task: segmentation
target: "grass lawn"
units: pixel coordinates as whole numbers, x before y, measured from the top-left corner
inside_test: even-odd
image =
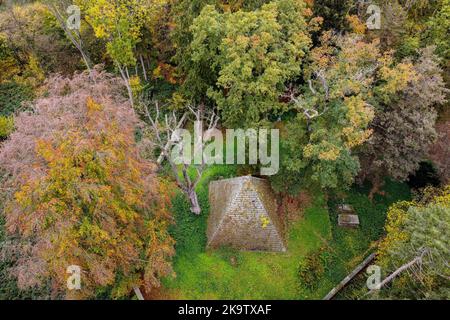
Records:
[[[228,166],[214,166],[207,169],[198,188],[199,198],[203,211],[199,217],[190,212],[188,203],[182,194],[178,193],[173,200],[173,210],[176,223],[170,230],[176,241],[176,255],[173,262],[176,277],[164,279],[160,298],[185,299],[320,299],[343,278],[374,249],[373,245],[382,235],[387,209],[393,202],[411,198],[407,185],[387,181],[383,196],[376,196],[372,202],[367,198],[368,188],[354,188],[338,197],[330,194],[326,201],[323,193],[316,192],[310,207],[305,210],[301,218],[291,223],[288,232],[288,249],[287,253],[243,252],[226,248],[213,251],[206,251],[206,223],[209,210],[208,197],[208,184],[212,180],[236,176],[236,168]],[[308,290],[299,277],[299,264],[306,259],[307,255],[319,251],[321,248],[323,269],[314,288]],[[348,229],[337,227],[336,205],[344,201],[352,205],[360,217],[361,225],[359,229]],[[0,264],[0,281],[9,282],[0,292],[0,298],[7,298],[13,296],[31,298],[40,293],[28,292],[19,292],[14,281],[6,277],[6,264]],[[336,297],[354,299],[364,286],[365,278],[361,276]],[[0,242],[2,239],[2,222],[0,218]],[[107,298],[104,294],[97,298]]]
[[[164,296],[177,299],[320,299],[370,252],[372,243],[382,235],[386,209],[391,202],[409,197],[409,190],[403,185],[388,182],[386,196],[377,198],[372,202],[367,198],[366,189],[354,189],[347,193],[345,201],[353,205],[361,220],[361,227],[355,230],[343,229],[336,226],[337,217],[334,208],[337,203],[335,199],[327,201],[322,193],[315,193],[311,206],[304,211],[303,218],[291,223],[288,233],[288,253],[242,252],[228,248],[206,251],[206,226],[208,209],[208,185],[211,180],[235,176],[235,170],[228,167],[213,167],[208,169],[199,186],[198,192],[203,211],[200,217],[194,216],[189,210],[189,206],[183,195],[178,194],[173,201],[173,207],[176,222],[171,231],[176,241],[176,255],[173,262],[176,277],[163,279]],[[324,271],[315,289],[308,289],[301,283],[298,273],[299,262],[309,253],[314,252],[321,248],[324,250]]]
[[[330,211],[330,219],[332,222],[332,240],[329,244],[331,260],[329,264],[334,267],[328,268],[324,278],[336,284],[340,281],[358,264],[366,257],[375,250],[375,244],[384,233],[384,227],[387,211],[390,205],[398,201],[407,200],[411,200],[411,195],[409,187],[404,183],[400,183],[387,180],[383,189],[384,195],[376,195],[372,201],[368,200],[369,187],[354,188],[348,192],[344,201],[351,204],[359,215],[361,226],[356,230],[341,228],[337,226],[337,215],[336,206],[340,201],[335,198],[328,201]],[[363,273],[358,276],[356,281],[352,281],[349,286],[340,292],[335,299],[350,299],[361,298],[361,293],[367,292],[365,285],[367,276]],[[353,287],[362,288],[358,293]]]
[[[213,251],[205,251],[206,239],[206,224],[208,208],[208,195],[207,184],[213,179],[232,176],[233,172],[221,167],[212,167],[206,174],[199,189],[199,197],[204,211],[200,217],[193,216],[189,211],[189,207],[181,194],[174,199],[174,211],[177,224],[172,231],[177,241],[176,249],[177,253],[173,263],[177,278],[168,278],[164,280],[164,286],[171,297],[183,299],[297,299],[303,297],[298,279],[298,263],[306,253],[319,248],[322,240],[331,236],[329,219],[325,201],[322,195],[317,197],[314,204],[304,212],[304,218],[292,224],[289,229],[287,253],[245,252],[225,248]]]

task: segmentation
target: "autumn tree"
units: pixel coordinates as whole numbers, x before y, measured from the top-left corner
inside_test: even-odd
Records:
[[[134,106],[133,80],[130,71],[130,67],[134,67],[137,63],[135,52],[136,47],[142,39],[142,31],[147,19],[151,18],[156,9],[163,5],[167,1],[161,0],[104,0],[100,1],[86,0],[77,0],[75,3],[79,5],[85,14],[86,20],[92,27],[97,38],[102,39],[106,42],[106,50],[108,55],[114,62],[119,71],[127,89],[131,104]]]
[[[448,91],[442,77],[442,70],[439,66],[439,59],[434,53],[434,46],[420,50],[418,60],[409,62],[413,66],[411,70],[413,73],[406,86],[399,87],[394,94],[381,94],[377,92],[375,96],[378,106],[377,114],[371,126],[374,132],[373,138],[367,146],[365,153],[365,161],[367,161],[363,175],[380,180],[382,176],[387,174],[398,180],[404,180],[418,169],[420,162],[426,159],[428,150],[437,137],[435,126],[437,117],[437,106],[445,102]],[[397,78],[402,82],[406,79]]]
[[[194,35],[194,31],[191,27],[194,21],[200,14],[204,8],[208,5],[214,6],[217,11],[221,13],[228,12],[235,12],[240,10],[251,11],[258,9],[265,3],[270,2],[270,0],[248,0],[244,1],[240,0],[178,0],[173,3],[170,11],[171,27],[170,38],[175,50],[174,62],[176,63],[178,74],[183,84],[181,90],[182,94],[196,103],[205,103],[208,98],[206,94],[208,87],[214,85],[217,80],[217,73],[210,73],[210,65],[192,61],[193,49],[192,42]]]
[[[447,284],[449,276],[448,261],[450,244],[448,237],[448,231],[450,227],[450,187],[448,186],[440,190],[432,188],[425,189],[417,200],[410,202],[401,202],[393,205],[389,208],[385,230],[387,234],[380,244],[377,254],[377,264],[381,267],[383,278],[379,290],[372,290],[369,295],[377,297],[399,299],[448,299],[450,295]]]
[[[261,122],[267,121],[271,115],[279,114],[283,107],[278,98],[283,91],[285,82],[300,74],[302,60],[309,48],[310,42],[308,31],[307,17],[310,13],[302,1],[278,0],[264,5],[254,11],[242,11],[221,13],[213,6],[205,6],[191,27],[193,38],[191,45],[192,53],[190,58],[192,62],[190,78],[197,79],[207,88],[207,95],[217,104],[223,123],[228,126],[254,126]],[[202,77],[210,78],[202,81]]]
[[[288,181],[303,181],[307,183],[314,182],[322,187],[330,188],[345,187],[352,183],[360,168],[360,160],[356,151],[369,140],[373,132],[369,126],[376,115],[373,97],[375,91],[388,95],[406,86],[413,72],[411,64],[403,63],[394,66],[393,55],[381,53],[378,40],[366,42],[362,35],[352,34],[340,36],[330,31],[324,33],[321,39],[322,44],[311,51],[309,65],[305,72],[305,84],[299,87],[294,85],[287,88],[283,98],[291,102],[292,110],[296,112],[295,118],[287,122],[282,143],[282,172],[274,179],[275,187],[291,189],[288,183],[284,185],[282,177],[289,176]]]
[[[159,279],[172,272],[168,260],[173,253],[173,241],[166,230],[171,220],[169,210],[170,188],[155,175],[155,166],[141,157],[140,148],[135,141],[136,126],[140,125],[131,107],[121,95],[121,81],[99,70],[95,70],[91,73],[77,74],[71,79],[54,76],[47,83],[47,96],[35,101],[32,112],[21,113],[16,119],[16,130],[0,149],[1,168],[7,175],[1,187],[8,191],[5,206],[5,224],[8,240],[3,247],[3,254],[11,257],[14,263],[10,273],[17,277],[19,288],[38,287],[49,280],[54,294],[62,294],[73,298],[85,298],[94,296],[97,289],[109,287],[113,298],[127,296],[133,287],[142,287],[149,290],[160,285]],[[73,264],[81,268],[82,290],[68,291],[66,285],[67,276],[66,269]]]
[[[79,60],[77,53],[62,32],[58,23],[52,14],[45,5],[39,2],[32,2],[23,4],[9,5],[4,11],[0,12],[0,36],[13,53],[14,58],[21,68],[30,64],[30,59],[35,59],[36,63],[42,68],[44,72],[55,72],[68,73],[76,70]]]

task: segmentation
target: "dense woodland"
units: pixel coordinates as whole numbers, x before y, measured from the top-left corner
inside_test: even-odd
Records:
[[[381,289],[369,290],[366,285],[367,274],[360,274],[335,297],[339,299],[450,299],[450,215],[450,114],[448,103],[450,73],[450,0],[245,0],[76,0],[0,1],[0,299],[134,299],[137,287],[147,299],[321,299],[371,253],[376,253],[375,264],[381,267]],[[191,130],[194,119],[216,128],[263,128],[280,130],[280,171],[268,178],[280,204],[279,212],[286,222],[288,253],[245,252],[229,248],[207,251],[205,229],[209,211],[208,185],[211,180],[248,175],[259,175],[261,165],[178,165],[170,160],[171,131],[179,126]],[[358,229],[343,229],[337,225],[337,205],[351,203],[362,222]],[[68,265],[79,265],[82,270],[82,290],[67,290]],[[366,21],[371,18],[370,4],[381,8],[381,28],[368,29]],[[67,22],[73,13],[66,9],[74,3],[81,11],[80,28],[69,28]]]

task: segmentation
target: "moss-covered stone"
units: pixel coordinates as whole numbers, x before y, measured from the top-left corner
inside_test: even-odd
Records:
[[[211,182],[209,189],[209,198],[211,207],[207,230],[208,242],[208,247],[213,248],[217,248],[223,246],[230,246],[237,249],[244,250],[273,251],[286,251],[286,247],[283,236],[283,226],[277,213],[277,202],[268,182],[266,180],[249,176],[242,177]]]

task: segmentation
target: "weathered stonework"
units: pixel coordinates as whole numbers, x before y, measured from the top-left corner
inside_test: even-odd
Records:
[[[208,241],[208,247],[215,248],[222,246],[229,246],[243,250],[276,251],[286,251],[286,247],[283,239],[283,226],[277,214],[277,203],[269,184],[267,180],[248,176],[211,182],[209,188],[210,212],[207,231]]]

